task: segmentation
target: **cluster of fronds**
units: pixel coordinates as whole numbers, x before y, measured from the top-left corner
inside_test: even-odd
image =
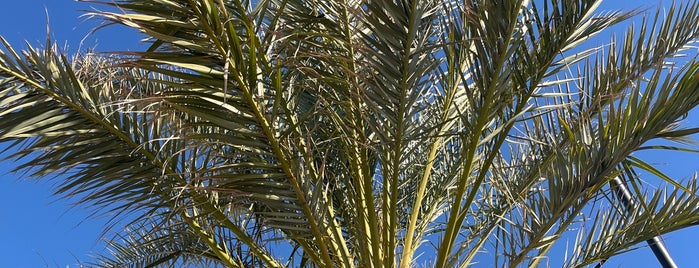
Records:
[[[632,153],[646,149],[690,150],[683,147],[643,147],[650,140],[661,138],[682,141],[699,130],[683,128],[679,121],[699,103],[699,65],[693,57],[682,56],[699,39],[699,4],[677,5],[626,30],[626,34],[602,47],[584,46],[587,39],[637,13],[595,12],[600,1],[585,0],[565,1],[461,1],[147,0],[111,2],[125,13],[101,12],[92,15],[141,31],[151,45],[147,50],[104,57],[88,54],[69,59],[53,46],[17,52],[7,42],[0,56],[0,140],[12,142],[14,154],[35,177],[53,176],[59,182],[58,193],[107,212],[126,213],[137,219],[110,244],[111,254],[96,260],[103,266],[216,265],[235,267],[405,267],[428,264],[438,267],[467,267],[485,250],[497,266],[537,265],[564,233],[577,229],[577,240],[564,261],[566,267],[598,263],[644,240],[695,224],[699,219],[696,179],[681,183],[666,176]],[[615,178],[633,190],[635,206],[626,206],[610,194]],[[635,171],[642,170],[666,180],[668,187],[651,191]]]

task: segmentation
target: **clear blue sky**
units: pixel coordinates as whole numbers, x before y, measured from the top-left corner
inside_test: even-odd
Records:
[[[102,252],[104,244],[99,241],[107,218],[88,218],[89,212],[83,207],[72,207],[69,200],[61,200],[51,196],[51,183],[22,180],[23,174],[9,173],[15,163],[6,161],[0,163],[0,267],[78,267],[78,261],[90,261],[90,252]],[[92,22],[84,23],[80,16],[83,10],[91,9],[90,4],[76,2],[69,0],[26,0],[24,1],[3,1],[3,11],[0,17],[0,34],[17,48],[24,47],[24,39],[33,45],[45,44],[46,32],[46,9],[49,16],[52,36],[61,44],[67,44],[72,52],[78,49],[81,41],[96,24]],[[85,38],[83,48],[97,46],[98,51],[138,49],[139,39],[134,32],[118,27],[109,27]],[[680,267],[693,267],[697,261],[696,241],[699,236],[699,228],[695,227],[664,236],[671,254]],[[688,178],[699,168],[699,154],[673,154],[643,155],[674,178]],[[657,261],[647,247],[611,259],[604,267],[658,267]],[[599,10],[626,9],[641,5],[647,7],[658,6],[658,0],[636,1],[607,0]],[[692,126],[699,126],[699,113],[692,113],[687,123]],[[562,258],[557,253],[551,258]],[[552,265],[560,262],[552,259]],[[607,33],[602,40],[608,40]]]

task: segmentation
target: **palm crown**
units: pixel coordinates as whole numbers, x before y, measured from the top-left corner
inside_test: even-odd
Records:
[[[682,182],[669,178],[632,153],[646,149],[691,150],[684,147],[645,146],[649,140],[660,138],[683,142],[698,129],[681,127],[681,119],[699,103],[699,66],[694,57],[681,57],[699,37],[699,4],[674,5],[664,16],[659,11],[603,47],[581,46],[590,37],[638,13],[595,13],[600,1],[444,1],[162,0],[111,2],[125,12],[100,12],[93,14],[144,33],[151,45],[147,50],[106,56],[85,54],[69,59],[53,46],[17,52],[8,43],[0,56],[0,138],[11,143],[24,168],[39,177],[59,175],[58,193],[107,212],[125,213],[135,218],[122,235],[110,242],[111,254],[96,260],[103,266],[137,266],[177,264],[272,267],[289,266],[327,267],[468,266],[485,250],[497,266],[537,265],[561,237],[572,230],[579,232],[563,265],[580,266],[597,263],[655,236],[694,225],[699,217],[696,179]],[[615,180],[633,191],[636,206],[627,206],[612,196]],[[636,172],[642,169],[668,182],[667,187],[651,191]]]

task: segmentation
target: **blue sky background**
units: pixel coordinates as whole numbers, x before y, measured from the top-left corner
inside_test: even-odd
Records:
[[[79,267],[78,262],[91,261],[90,252],[103,252],[104,244],[100,240],[107,217],[88,218],[90,211],[83,207],[73,207],[69,200],[61,200],[51,195],[52,184],[44,181],[25,180],[24,175],[9,172],[16,163],[5,161],[0,163],[0,267]],[[25,0],[21,1],[4,1],[0,17],[0,34],[17,49],[23,48],[25,40],[34,46],[42,46],[46,39],[47,9],[50,20],[51,36],[62,45],[66,44],[71,52],[95,46],[97,51],[133,50],[144,48],[135,32],[121,27],[108,27],[88,36],[89,31],[97,25],[96,21],[84,22],[85,18],[79,18],[83,10],[91,10],[91,4],[74,2],[70,0]],[[664,236],[669,251],[679,267],[694,267],[698,257],[696,241],[699,236],[699,227],[693,227]],[[655,153],[640,155],[674,178],[689,178],[698,168],[699,155],[684,153]],[[603,267],[659,267],[649,247],[643,248],[613,258]],[[622,9],[627,10],[638,6],[651,7],[669,5],[670,1],[661,2],[656,0],[634,1],[606,0],[599,10]],[[693,112],[687,121],[687,126],[699,126],[699,113]],[[552,267],[560,262],[561,254],[552,252]],[[603,33],[599,42],[603,43],[608,40],[609,33]]]

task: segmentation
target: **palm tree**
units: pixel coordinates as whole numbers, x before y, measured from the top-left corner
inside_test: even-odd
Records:
[[[595,12],[601,1],[506,1],[476,0],[468,1],[138,0],[124,0],[111,3],[124,12],[98,12],[91,14],[145,33],[151,46],[144,51],[108,55],[85,53],[69,58],[54,45],[17,52],[6,41],[0,57],[0,140],[10,143],[21,169],[36,177],[58,180],[57,194],[130,222],[125,231],[109,242],[109,253],[96,259],[96,265],[134,267],[174,265],[244,267],[466,267],[491,256],[493,266],[537,266],[563,236],[576,240],[560,263],[573,267],[597,264],[646,240],[699,222],[699,190],[696,179],[681,181],[668,177],[633,153],[650,149],[690,151],[688,136],[699,131],[681,124],[689,111],[699,104],[699,66],[694,55],[683,56],[699,38],[699,3],[673,5],[665,14],[658,11],[601,47],[585,44],[590,37],[642,12]],[[614,197],[615,180],[632,191],[634,207]],[[655,175],[667,183],[657,188],[644,182],[638,171]],[[676,141],[678,146],[648,146],[655,138]]]

